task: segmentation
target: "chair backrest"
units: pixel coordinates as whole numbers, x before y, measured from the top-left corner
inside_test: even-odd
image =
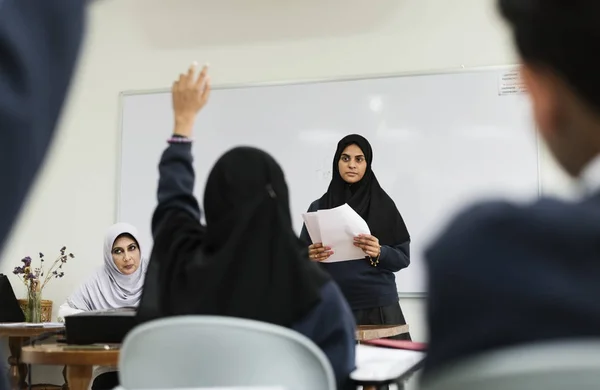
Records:
[[[281,386],[288,390],[335,390],[335,380],[332,368],[324,353],[309,339],[290,329],[266,323],[238,318],[210,316],[179,316],[150,321],[133,329],[125,338],[119,358],[119,374],[121,386],[128,390],[142,389],[253,386]]]
[[[539,343],[508,348],[488,353],[462,361],[427,378],[421,383],[420,390],[502,390],[508,389],[547,390],[586,390],[600,387],[600,339],[586,339],[584,340],[560,341]]]

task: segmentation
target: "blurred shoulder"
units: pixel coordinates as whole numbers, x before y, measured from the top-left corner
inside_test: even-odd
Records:
[[[560,236],[561,232],[569,229],[569,225],[576,224],[581,221],[580,217],[590,212],[583,203],[570,202],[548,198],[543,198],[534,202],[525,204],[512,203],[507,201],[493,201],[477,203],[463,210],[449,223],[429,246],[426,252],[427,262],[435,266],[436,261],[443,261],[451,253],[453,257],[464,261],[475,260],[475,256],[498,254],[514,250],[520,246],[532,245],[532,242],[540,242],[534,238]],[[600,224],[600,214],[597,219]]]

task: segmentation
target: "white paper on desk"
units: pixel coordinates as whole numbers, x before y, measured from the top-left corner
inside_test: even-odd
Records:
[[[320,243],[322,242],[319,225],[318,217],[317,212],[311,212],[309,213],[302,214],[303,219],[307,230],[311,239],[312,243]]]
[[[45,328],[64,327],[65,325],[64,323],[58,322],[45,322],[42,324],[44,328]]]
[[[18,322],[14,322],[12,323],[4,323],[0,324],[0,327],[4,327],[23,328],[41,328],[43,327],[42,323],[36,323]]]
[[[0,323],[0,327],[9,327],[14,328],[18,327],[23,328],[47,328],[60,327],[64,327],[64,323],[55,322],[33,323],[22,322],[19,322],[15,323]]]
[[[333,255],[323,262],[327,263],[343,261],[361,259],[365,258],[365,253],[359,248],[354,245],[354,237],[360,234],[370,234],[370,230],[365,220],[347,204],[332,209],[324,210],[319,210],[317,214],[321,238],[324,245],[332,248]]]
[[[356,348],[356,369],[351,375],[351,379],[364,381],[371,380],[380,381],[398,378],[414,367],[418,363],[425,358],[425,353],[420,351],[405,350],[362,345],[358,344]]]

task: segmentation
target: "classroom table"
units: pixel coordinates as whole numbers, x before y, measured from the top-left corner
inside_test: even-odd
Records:
[[[84,348],[77,348],[73,349],[74,346],[59,344],[44,344],[46,345],[30,346],[23,347],[21,351],[21,361],[30,364],[53,365],[62,365],[66,366],[66,380],[70,390],[85,390],[89,387],[92,377],[92,370],[94,365],[114,366],[118,366],[119,350],[118,346],[112,349],[102,350],[87,350]],[[399,334],[408,333],[408,325],[369,325],[367,326],[358,326],[355,335],[357,341],[363,341],[394,336]]]
[[[108,349],[104,350],[90,350],[70,345],[60,344],[44,344],[35,346],[27,346],[22,348],[21,357],[22,361],[29,364],[50,365],[62,365],[66,366],[66,378],[69,390],[85,390],[89,387],[92,377],[93,366],[97,365],[104,366],[118,366],[119,348]]]
[[[27,367],[21,360],[21,347],[32,338],[48,332],[59,331],[64,330],[64,326],[43,327],[42,325],[35,327],[20,323],[0,323],[0,338],[4,337],[8,338],[8,343],[10,354],[8,359],[9,365],[9,382],[12,390],[26,389],[28,386],[26,380],[28,372]],[[41,387],[48,388],[61,386],[56,386],[44,384],[31,386],[36,388]]]

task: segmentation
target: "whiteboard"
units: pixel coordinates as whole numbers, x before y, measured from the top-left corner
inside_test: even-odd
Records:
[[[331,175],[333,155],[338,141],[348,133],[362,134],[371,142],[374,152],[373,169],[382,186],[394,200],[411,234],[411,266],[397,273],[397,285],[401,296],[425,292],[423,251],[452,215],[471,202],[492,197],[507,197],[516,201],[526,201],[538,196],[540,184],[538,169],[538,148],[527,95],[516,93],[500,93],[502,78],[510,68],[489,68],[451,73],[395,76],[346,80],[227,87],[215,88],[210,101],[197,118],[193,147],[196,175],[195,194],[201,204],[208,172],[220,155],[234,146],[247,145],[261,148],[272,154],[284,170],[289,188],[294,228],[299,233],[302,226],[301,214],[326,191]],[[139,227],[144,242],[151,242],[150,221],[155,206],[159,159],[173,128],[170,93],[163,91],[121,93],[121,156],[118,189],[117,218]]]

